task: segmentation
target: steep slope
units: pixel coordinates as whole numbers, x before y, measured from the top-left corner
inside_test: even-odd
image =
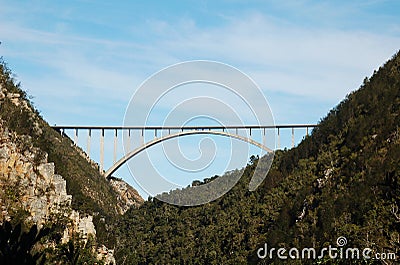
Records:
[[[397,213],[400,200],[399,180],[400,170],[400,54],[398,53],[374,74],[370,79],[366,78],[360,89],[349,95],[320,122],[320,126],[314,131],[312,136],[301,143],[298,148],[291,150],[282,160],[279,168],[290,178],[299,175],[312,180],[307,186],[298,181],[293,183],[300,188],[295,195],[286,197],[284,202],[286,206],[281,212],[271,232],[267,237],[270,244],[281,242],[288,244],[294,241],[301,247],[316,245],[320,246],[327,242],[334,242],[339,236],[345,236],[350,245],[362,248],[370,247],[377,251],[397,252],[399,245],[399,219]],[[305,215],[299,218],[303,210]]]
[[[110,247],[113,243],[113,237],[109,235],[106,228],[116,217],[127,209],[133,203],[119,193],[118,187],[125,187],[124,192],[128,190],[131,197],[137,200],[137,205],[141,204],[141,198],[135,191],[126,187],[122,182],[114,179],[112,184],[100,174],[96,165],[88,160],[83,151],[76,147],[68,137],[63,137],[46,123],[28,99],[26,94],[13,79],[10,71],[0,57],[0,117],[2,128],[13,134],[12,140],[21,154],[33,152],[32,164],[35,169],[43,162],[54,163],[55,173],[62,176],[66,181],[66,189],[68,194],[72,195],[72,208],[86,214],[93,215],[97,231],[97,235],[102,242],[107,242]]]
[[[66,182],[61,175],[55,174],[54,163],[48,163],[45,156],[38,161],[37,156],[41,154],[38,148],[27,149],[21,152],[19,141],[20,137],[6,128],[4,124],[0,123],[0,205],[1,209],[0,222],[0,264],[37,264],[37,257],[48,264],[65,259],[63,248],[65,244],[82,244],[81,253],[77,259],[95,262],[99,259],[105,260],[107,264],[116,263],[111,251],[97,255],[88,247],[92,243],[94,247],[100,242],[96,242],[96,231],[90,215],[72,210],[71,205],[72,196],[66,193]],[[37,228],[41,229],[42,241],[34,243],[32,236]],[[26,229],[25,235],[18,236],[19,226],[23,234]],[[100,249],[107,249],[103,244]],[[47,243],[51,247],[45,247]]]
[[[400,116],[400,54],[398,53],[382,67],[356,91],[350,94],[322,120],[317,128],[294,149],[277,152],[271,169],[263,184],[254,192],[248,192],[247,186],[257,161],[248,164],[240,181],[231,191],[216,201],[199,207],[178,207],[169,205],[154,199],[145,202],[141,208],[128,211],[118,225],[119,248],[116,255],[121,264],[261,264],[273,262],[257,258],[257,250],[266,243],[272,248],[313,247],[318,249],[329,245],[336,246],[336,239],[341,236],[346,237],[348,247],[370,248],[377,252],[397,252],[400,245],[400,216],[398,212],[400,201]],[[350,260],[320,261],[320,263],[335,264],[350,264]],[[278,260],[275,256],[274,264],[289,263]],[[295,264],[318,262],[303,260]],[[395,262],[388,259],[387,264]]]

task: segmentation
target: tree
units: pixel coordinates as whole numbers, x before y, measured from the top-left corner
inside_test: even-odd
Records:
[[[45,260],[44,252],[38,252],[34,254],[32,253],[35,245],[44,237],[50,233],[50,228],[45,228],[38,231],[37,226],[33,225],[28,232],[22,231],[21,224],[17,224],[14,228],[7,220],[0,228],[0,263],[5,265],[10,264],[44,264]]]

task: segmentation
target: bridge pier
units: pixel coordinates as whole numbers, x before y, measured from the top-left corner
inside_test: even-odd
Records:
[[[104,129],[101,129],[100,142],[100,172],[103,172],[104,170],[103,165],[104,167],[104,132],[105,134]]]
[[[90,153],[91,149],[90,151],[91,145],[91,129],[88,129],[88,133],[87,144],[87,154],[90,158]]]
[[[294,147],[295,143],[294,130],[293,126],[292,128],[292,149]]]
[[[78,128],[74,129],[74,144],[77,145],[78,145],[78,129],[76,129]]]
[[[262,143],[265,147],[266,145],[266,130],[264,127],[263,131],[263,135],[262,138],[263,138],[262,142],[264,143]]]
[[[128,129],[128,133],[127,138],[128,142],[127,140],[127,150],[125,151],[130,152],[131,150],[131,146],[130,148],[131,140],[131,129]]]
[[[117,143],[118,135],[118,131],[119,130],[115,129],[114,140],[114,153],[113,162],[114,164],[117,160]]]
[[[279,150],[280,148],[280,129],[278,126],[277,130],[278,138],[278,144],[277,145]]]

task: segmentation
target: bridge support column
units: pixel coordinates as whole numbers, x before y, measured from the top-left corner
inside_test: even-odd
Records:
[[[78,145],[78,129],[74,129],[74,144],[77,145]]]
[[[87,146],[87,154],[90,158],[91,139],[91,129],[88,129],[88,133]]]
[[[263,145],[266,146],[266,130],[264,127],[263,132]]]
[[[131,145],[131,131],[132,130],[128,129],[127,142],[127,148],[126,153],[127,153],[131,151],[130,143]]]
[[[104,129],[101,129],[100,142],[100,172],[103,172],[104,168]]]
[[[280,149],[280,128],[279,127],[277,128],[278,132],[277,130],[278,134],[278,149]]]
[[[115,129],[114,140],[114,154],[113,161],[114,165],[117,159],[117,143],[118,135],[118,131],[119,130]]]
[[[295,143],[294,133],[294,129],[292,126],[292,149],[294,147]]]

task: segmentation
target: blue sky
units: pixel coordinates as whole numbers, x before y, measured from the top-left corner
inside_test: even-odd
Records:
[[[0,53],[21,82],[46,120],[51,124],[121,125],[126,107],[132,94],[146,78],[163,68],[187,60],[213,60],[229,64],[245,72],[259,85],[270,104],[276,123],[315,123],[351,91],[357,89],[365,77],[370,75],[400,48],[400,2],[379,0],[332,1],[153,1],[0,1]]]

